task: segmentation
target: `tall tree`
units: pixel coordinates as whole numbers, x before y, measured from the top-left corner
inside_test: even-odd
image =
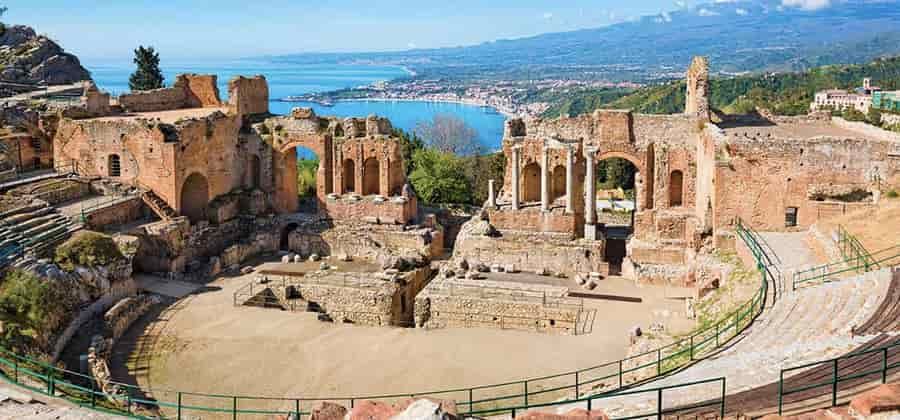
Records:
[[[132,91],[140,91],[156,89],[163,87],[164,78],[159,66],[160,61],[158,53],[151,47],[146,47],[140,46],[134,51],[135,55],[133,62],[137,65],[135,72],[129,77],[129,86]]]
[[[453,154],[443,152],[430,148],[416,150],[414,154],[415,168],[409,176],[410,181],[419,197],[426,203],[471,203],[472,199],[470,182],[466,175],[466,165],[463,159]]]
[[[423,139],[428,146],[444,153],[450,153],[462,156],[476,155],[481,151],[481,147],[477,140],[478,132],[458,117],[448,114],[437,114],[429,121],[419,121],[414,130],[414,134]]]

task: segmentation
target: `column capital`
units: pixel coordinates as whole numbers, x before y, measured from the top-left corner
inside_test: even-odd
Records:
[[[597,153],[599,152],[599,148],[595,146],[585,146],[583,149],[583,154],[585,158],[594,158]]]

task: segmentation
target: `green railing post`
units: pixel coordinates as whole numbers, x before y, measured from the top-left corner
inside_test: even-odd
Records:
[[[295,410],[296,420],[300,420],[300,402],[299,398],[294,400],[295,404]]]
[[[657,393],[658,400],[657,403],[657,418],[658,420],[662,420],[663,410],[663,402],[662,400],[663,396],[662,394],[663,388],[658,388]]]
[[[90,380],[91,386],[91,407],[94,408],[96,407],[96,396],[95,381],[93,378]]]
[[[690,356],[690,360],[693,361],[694,359],[694,335],[691,335],[690,338],[690,348],[689,352]]]
[[[619,388],[623,388],[623,362],[621,358],[618,363],[618,376]]]
[[[661,348],[658,348],[657,351],[657,375],[661,374]]]
[[[832,392],[832,406],[837,406],[838,377],[838,363],[839,359],[835,358],[833,363]]]
[[[721,399],[720,418],[725,418],[726,395],[726,378],[722,376],[722,389],[721,387],[722,394]]]
[[[235,396],[231,399],[233,399],[232,404],[232,419],[235,420],[237,419],[237,396]]]
[[[887,373],[888,367],[887,346],[882,349],[882,383],[886,383],[887,377]]]
[[[469,411],[470,413],[474,411],[473,406],[473,389],[471,388],[470,387],[468,391],[469,399]]]
[[[182,414],[182,392],[178,391],[180,392],[177,392],[177,420],[181,420]]]
[[[579,371],[575,371],[575,394],[576,400],[579,396],[579,384],[580,386],[579,379]]]
[[[783,387],[784,373],[784,369],[780,370],[778,386],[778,415],[782,415],[783,395]]]
[[[18,360],[17,358],[14,358],[14,382],[17,383],[18,383],[18,375],[19,371]]]
[[[528,380],[524,380],[526,381],[523,381],[524,387],[524,405],[527,406],[528,404]]]
[[[715,348],[718,348],[719,346],[719,322],[716,322],[715,325]]]
[[[54,379],[52,375],[52,373],[48,368],[47,377],[48,375],[47,391],[47,395],[52,396],[53,396],[55,392],[54,387]]]

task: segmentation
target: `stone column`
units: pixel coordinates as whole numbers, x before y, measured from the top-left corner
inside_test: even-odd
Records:
[[[487,206],[491,208],[496,208],[495,185],[495,180],[491,179],[488,182],[488,202]]]
[[[548,148],[544,146],[541,157],[541,163],[540,167],[541,173],[541,211],[548,211],[550,204],[549,177],[549,157]]]
[[[569,214],[574,213],[574,199],[573,201],[574,187],[574,147],[567,148],[566,165],[566,213]]]
[[[596,211],[596,191],[594,161],[594,156],[597,149],[591,148],[585,148],[584,154],[586,160],[585,189],[585,239],[593,240],[597,240]]]
[[[520,146],[512,146],[512,156],[511,169],[512,177],[511,184],[512,206],[512,210],[518,210],[520,198],[519,194],[520,176],[519,174],[520,170],[519,166]]]

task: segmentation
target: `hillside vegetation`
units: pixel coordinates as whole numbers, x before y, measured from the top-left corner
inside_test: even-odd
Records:
[[[804,72],[755,75],[711,80],[710,97],[712,107],[733,114],[747,113],[758,106],[782,115],[796,115],[806,113],[815,93],[821,90],[833,88],[850,89],[861,85],[864,77],[871,77],[874,84],[888,90],[900,89],[900,57],[890,57],[859,65],[834,65],[818,67]],[[553,117],[566,113],[572,115],[587,113],[599,108],[631,109],[637,113],[658,114],[683,113],[685,100],[685,82],[680,80],[642,88],[627,94],[621,90],[613,91],[606,89],[577,92],[555,104],[547,111],[546,116]]]

